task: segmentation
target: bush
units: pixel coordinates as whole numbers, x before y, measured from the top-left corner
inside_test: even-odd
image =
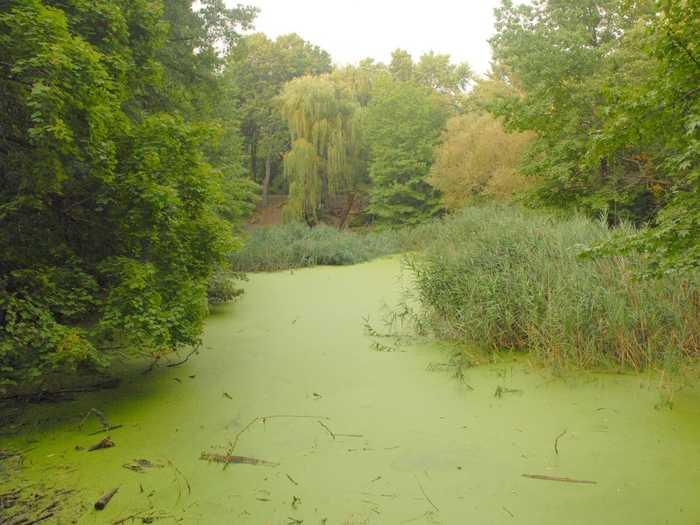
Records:
[[[639,258],[615,257],[584,259],[578,256],[582,246],[612,235],[605,226],[580,217],[563,220],[511,207],[487,206],[469,208],[443,222],[442,226],[433,231],[434,239],[424,253],[409,256],[409,265],[415,273],[417,297],[423,307],[420,320],[431,328],[437,336],[492,350],[511,349],[528,350],[548,364],[562,366],[570,364],[586,368],[610,367],[637,370],[656,365],[667,367],[700,356],[700,283],[697,275],[641,281],[637,276],[644,272],[644,261]]]
[[[246,280],[245,274],[233,272],[222,266],[216,269],[213,273],[208,282],[207,289],[207,298],[210,305],[224,304],[233,300],[243,294],[244,290],[235,285],[237,280]]]

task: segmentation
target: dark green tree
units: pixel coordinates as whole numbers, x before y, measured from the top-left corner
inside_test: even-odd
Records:
[[[445,97],[431,89],[411,81],[402,81],[385,76],[374,83],[365,121],[367,142],[370,149],[369,175],[371,180],[369,212],[379,224],[391,225],[416,224],[436,215],[441,208],[439,193],[426,182],[433,160],[434,150],[439,141],[442,130],[450,113],[449,105]]]
[[[634,48],[621,53],[621,39],[631,33],[639,17],[649,9],[649,2],[626,2],[622,0],[538,0],[530,4],[515,5],[509,0],[505,0],[496,12],[497,33],[491,42],[497,67],[503,78],[515,88],[510,96],[502,96],[490,107],[497,114],[503,116],[510,127],[519,131],[534,130],[537,136],[528,152],[523,172],[543,178],[537,193],[540,203],[565,208],[578,208],[594,215],[606,212],[613,221],[623,219],[641,222],[651,217],[660,204],[658,198],[642,180],[643,174],[627,159],[639,154],[641,150],[633,148],[620,155],[594,154],[590,148],[592,139],[605,120],[607,108],[613,102],[609,96],[617,86],[635,82],[636,78],[622,72],[643,72],[645,60]],[[636,63],[636,69],[628,68],[625,63]]]

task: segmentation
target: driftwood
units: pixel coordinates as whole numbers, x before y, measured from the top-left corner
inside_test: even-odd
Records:
[[[94,507],[97,510],[103,510],[108,504],[113,497],[117,492],[119,488],[116,488],[106,493],[102,496],[95,502]]]
[[[93,451],[108,448],[114,447],[115,443],[111,440],[110,436],[107,436],[97,443],[88,448],[87,451]]]
[[[232,455],[227,454],[209,453],[202,452],[200,456],[201,460],[226,464],[245,464],[271,466],[277,466],[280,464],[249,457]]]
[[[523,474],[522,473],[522,477],[533,479],[541,480],[562,482],[584,484],[597,484],[596,481],[574,479],[566,477],[559,477],[543,475]]]

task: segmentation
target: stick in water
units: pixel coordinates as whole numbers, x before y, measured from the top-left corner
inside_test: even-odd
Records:
[[[94,507],[97,510],[103,510],[117,492],[119,488],[116,488],[106,493],[102,496],[95,502]]]
[[[559,455],[558,445],[559,439],[563,437],[567,432],[567,429],[564,430],[564,431],[555,438],[554,444],[554,448],[556,455]]]
[[[526,474],[522,474],[522,476],[527,478],[541,480],[552,481],[573,483],[586,484],[597,484],[596,481],[585,480],[581,480],[564,477],[558,477],[542,475]]]

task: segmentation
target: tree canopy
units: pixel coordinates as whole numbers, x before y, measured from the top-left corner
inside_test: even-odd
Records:
[[[696,46],[700,32],[700,7],[696,1],[626,2],[621,0],[541,1],[520,5],[504,0],[497,12],[497,33],[492,40],[496,65],[517,93],[497,98],[490,109],[504,118],[511,129],[537,132],[522,171],[543,177],[537,195],[540,203],[565,208],[577,208],[591,214],[605,213],[612,224],[625,220],[647,228],[630,238],[620,239],[615,248],[648,253],[659,272],[688,269],[700,265],[700,236],[697,208],[699,141],[698,110],[700,69]]]
[[[223,171],[213,164],[217,156],[202,145],[211,139],[212,93],[217,85],[218,42],[232,42],[240,28],[248,26],[255,11],[247,8],[226,9],[221,2],[202,2],[200,12],[192,12],[189,2],[146,0],[135,2],[13,0],[5,3],[0,18],[0,84],[2,109],[0,122],[0,384],[36,383],[66,372],[92,369],[106,365],[115,356],[138,352],[157,354],[197,343],[206,311],[206,286],[213,271],[232,245],[231,227],[221,215]]]
[[[281,156],[289,144],[289,131],[276,99],[280,94],[285,83],[297,77],[308,75],[318,75],[331,72],[331,62],[329,54],[295,34],[283,35],[273,41],[263,34],[257,33],[244,37],[229,56],[225,72],[226,84],[232,88],[241,120],[241,127],[249,154],[250,169],[253,179],[258,179],[258,168],[261,159],[266,167],[263,178],[262,197],[266,201],[274,166],[278,165]]]

